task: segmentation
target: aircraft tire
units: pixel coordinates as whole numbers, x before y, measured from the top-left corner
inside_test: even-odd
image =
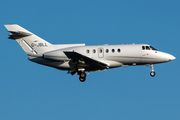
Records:
[[[86,73],[84,72],[83,71],[80,75],[81,78],[86,78]]]
[[[157,74],[153,71],[151,71],[150,75],[153,77]]]
[[[83,82],[86,80],[86,77],[79,77],[79,79],[82,83]]]

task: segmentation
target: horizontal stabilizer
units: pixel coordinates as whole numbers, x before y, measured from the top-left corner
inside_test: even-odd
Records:
[[[8,36],[12,35],[23,36],[28,36],[33,34],[31,33],[30,33],[19,31],[9,31],[11,34]]]
[[[14,39],[28,36],[32,35],[32,33],[30,33],[19,31],[8,31],[11,33],[7,36],[10,36],[9,39]]]
[[[15,39],[23,37],[32,35],[32,33],[18,25],[14,24],[12,25],[5,25],[5,26],[10,33],[9,36],[10,36],[9,39]]]

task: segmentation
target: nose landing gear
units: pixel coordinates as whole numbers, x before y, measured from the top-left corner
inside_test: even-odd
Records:
[[[156,73],[153,71],[152,70],[150,74],[153,78],[154,77]]]
[[[153,68],[153,64],[151,64],[151,72],[150,74],[153,78],[156,74]]]

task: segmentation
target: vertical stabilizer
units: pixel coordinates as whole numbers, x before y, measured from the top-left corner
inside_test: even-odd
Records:
[[[30,56],[34,55],[41,54],[50,50],[52,45],[48,42],[39,37],[27,30],[18,25],[14,24],[10,24],[12,25],[4,25],[9,32],[10,32],[9,37],[9,39],[15,39],[26,53]]]

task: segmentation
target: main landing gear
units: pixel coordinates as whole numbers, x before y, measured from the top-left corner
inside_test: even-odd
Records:
[[[85,71],[78,71],[77,74],[79,75],[79,79],[82,83],[83,82],[86,80],[86,75]],[[68,74],[71,73],[72,76],[77,72],[75,71],[70,72],[70,71],[69,70]]]
[[[150,74],[153,78],[156,74],[153,68],[153,64],[151,64],[150,68],[151,66],[151,72]]]
[[[79,76],[79,80],[82,82],[84,82],[86,80],[86,76],[85,69],[83,68],[79,68],[78,70],[78,61],[72,59],[72,60],[69,61],[69,64],[71,71],[68,71],[68,75],[69,73],[73,76],[76,72]],[[82,61],[83,61],[83,60],[82,59]]]
[[[82,83],[83,82],[86,80],[86,74],[84,70],[83,72],[81,71],[78,72],[79,78],[79,79]]]

